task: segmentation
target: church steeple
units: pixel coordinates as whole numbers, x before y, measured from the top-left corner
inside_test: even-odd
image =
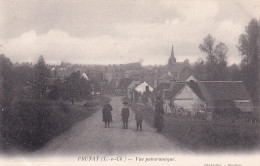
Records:
[[[174,56],[173,44],[172,46],[171,55],[168,61],[168,65],[170,66],[176,64],[176,58]]]

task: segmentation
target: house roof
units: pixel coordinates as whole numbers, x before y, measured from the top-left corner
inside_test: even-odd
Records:
[[[87,80],[90,80],[86,73],[82,73],[84,74],[81,74],[81,77]]]
[[[170,83],[160,83],[153,91],[150,95],[152,97],[162,96],[164,88],[165,89],[169,89],[170,87]]]
[[[136,86],[142,83],[139,81],[132,81],[131,85],[130,83],[129,86],[128,85],[127,89],[135,89]]]
[[[144,82],[139,85],[135,88],[136,91],[142,93],[146,91],[146,86],[149,86],[149,89],[152,93],[153,89],[149,84],[144,81]]]
[[[201,89],[198,83],[192,80],[187,83],[188,85],[192,90],[200,99],[204,101],[205,99],[205,98]]]
[[[214,100],[250,100],[250,97],[246,89],[241,81],[204,81],[200,83],[205,87],[207,91]]]
[[[179,82],[181,83],[177,83],[171,88],[173,89],[167,90],[164,91],[165,95],[165,99],[167,100],[171,100],[182,88],[187,84],[185,83]]]

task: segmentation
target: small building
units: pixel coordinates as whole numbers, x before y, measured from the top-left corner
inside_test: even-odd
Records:
[[[177,109],[173,102],[173,97],[185,87],[186,83],[182,82],[174,84],[174,86],[170,89],[165,89],[163,92],[163,106],[165,113],[173,113],[175,109]]]
[[[81,76],[81,77],[89,81],[90,79],[87,75],[86,73],[82,73]]]
[[[200,112],[206,112],[212,117],[208,117],[209,119],[227,116],[231,115],[231,113],[234,118],[234,114],[240,114],[240,112],[253,112],[253,105],[251,99],[242,82],[240,81],[195,81],[191,78],[189,82],[183,82],[184,87],[180,89],[178,93],[174,94],[174,92],[168,92],[170,96],[165,96],[165,104],[168,105],[170,100],[172,101],[175,112],[178,108],[182,108],[183,114],[188,115],[195,115]],[[174,85],[173,89],[179,89],[178,84]]]
[[[153,87],[148,84],[148,83],[144,81],[145,82],[143,82],[137,86],[136,86],[134,90],[133,97],[134,101],[145,102],[143,101],[148,102],[148,98],[150,94],[153,90]]]
[[[129,83],[129,86],[127,88],[127,97],[132,100],[133,100],[133,96],[134,90],[135,89],[137,85],[141,84],[141,82],[139,81],[132,81],[130,85]]]

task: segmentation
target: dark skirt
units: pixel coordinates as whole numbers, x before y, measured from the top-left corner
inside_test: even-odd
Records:
[[[164,126],[164,122],[163,115],[159,114],[158,113],[156,117],[155,115],[154,123],[154,127],[157,128],[161,128],[161,130]]]
[[[112,122],[112,115],[110,111],[109,112],[103,113],[103,122]]]

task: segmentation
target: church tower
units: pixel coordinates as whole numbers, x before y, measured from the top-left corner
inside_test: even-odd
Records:
[[[172,45],[171,55],[168,61],[168,67],[170,67],[176,64],[176,58],[174,56],[174,52],[173,47]]]

